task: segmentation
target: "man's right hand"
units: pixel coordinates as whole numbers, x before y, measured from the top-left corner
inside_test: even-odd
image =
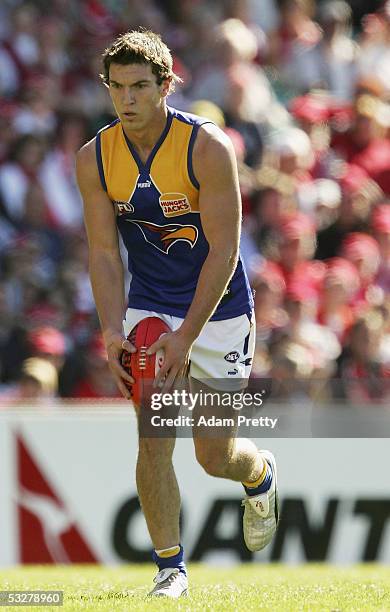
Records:
[[[134,384],[134,378],[128,374],[121,364],[121,357],[123,350],[125,350],[130,353],[135,353],[137,350],[135,346],[120,333],[112,333],[108,335],[104,335],[105,344],[108,357],[108,363],[117,385],[123,396],[127,399],[131,399],[130,392],[123,381]]]

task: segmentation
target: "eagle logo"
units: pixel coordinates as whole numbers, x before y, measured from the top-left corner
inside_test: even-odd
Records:
[[[146,241],[151,244],[160,251],[167,254],[172,245],[179,241],[183,241],[188,243],[192,249],[196,244],[198,237],[198,230],[196,226],[175,224],[159,225],[149,222],[138,220],[126,219],[126,221],[135,225],[140,229]]]

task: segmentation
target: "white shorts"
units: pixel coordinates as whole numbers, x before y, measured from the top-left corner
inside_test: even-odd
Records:
[[[246,382],[250,374],[255,345],[255,323],[254,314],[250,315],[245,314],[234,318],[218,321],[209,321],[193,344],[190,355],[190,365],[189,376],[217,389],[234,391],[246,387]],[[126,317],[123,323],[123,329],[126,337],[138,322],[147,317],[158,317],[168,324],[172,331],[178,330],[184,320],[178,317],[151,311],[129,308],[126,313]]]

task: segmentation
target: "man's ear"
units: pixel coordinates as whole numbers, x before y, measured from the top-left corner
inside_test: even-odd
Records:
[[[162,97],[166,97],[169,94],[171,86],[172,81],[172,77],[170,76],[163,80],[160,87],[161,87],[161,93]]]

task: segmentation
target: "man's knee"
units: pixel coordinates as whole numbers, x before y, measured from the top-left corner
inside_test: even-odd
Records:
[[[198,462],[206,472],[209,475],[217,477],[223,477],[227,475],[229,463],[231,456],[230,449],[212,445],[212,440],[209,440],[209,444],[203,440],[195,443],[195,450],[196,458]]]

